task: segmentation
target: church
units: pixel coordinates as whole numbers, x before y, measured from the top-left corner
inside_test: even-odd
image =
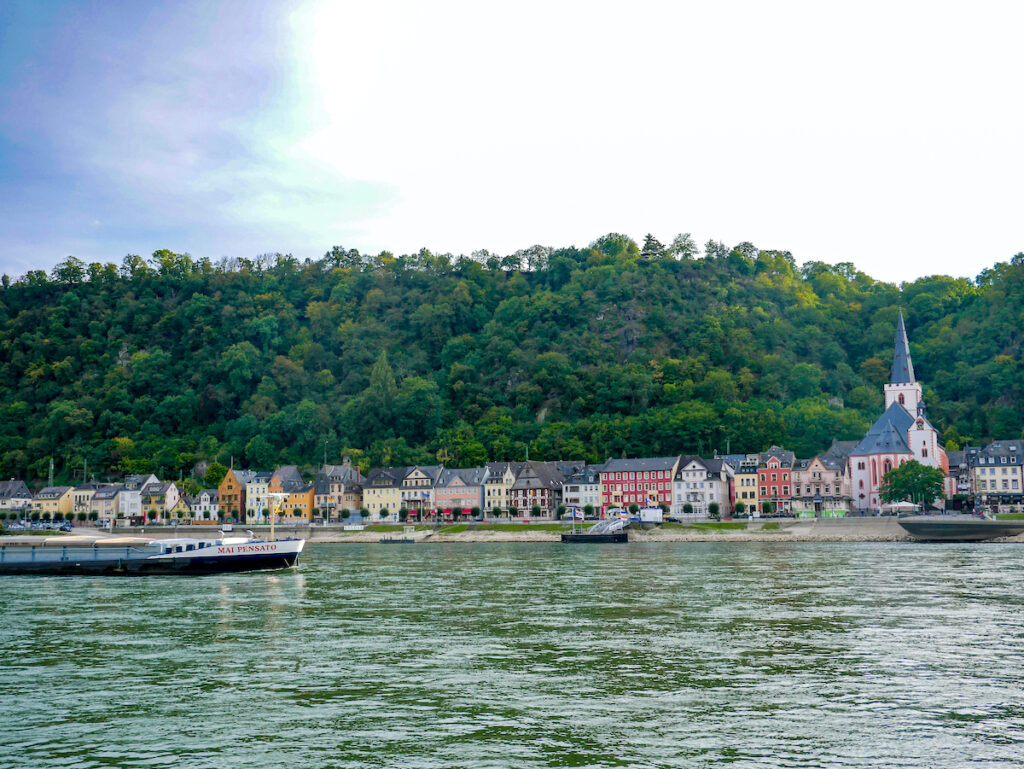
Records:
[[[894,356],[889,382],[884,385],[885,411],[849,456],[849,475],[851,479],[852,505],[855,510],[866,511],[879,509],[881,505],[880,490],[885,472],[913,458],[922,464],[939,468],[948,476],[948,459],[939,441],[938,431],[926,419],[922,385],[915,379],[902,311],[900,311],[897,324]]]

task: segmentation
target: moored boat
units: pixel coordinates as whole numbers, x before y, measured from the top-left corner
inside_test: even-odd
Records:
[[[1024,520],[998,520],[970,514],[940,514],[936,515],[913,515],[901,516],[896,520],[912,537],[923,541],[981,541],[1015,536],[1024,532]]]
[[[301,539],[264,540],[253,537],[224,537],[220,538],[177,538],[150,540],[135,538],[111,538],[91,540],[80,538],[64,541],[58,538],[48,539],[43,542],[0,542],[0,574],[105,574],[128,575],[165,574],[201,574],[287,568],[295,566],[306,542]]]

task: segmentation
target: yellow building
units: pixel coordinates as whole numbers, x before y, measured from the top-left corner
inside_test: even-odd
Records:
[[[268,495],[271,507],[276,513],[278,522],[312,521],[315,502],[315,486],[304,481],[296,466],[281,466],[275,471],[268,484]]]
[[[760,515],[760,502],[758,482],[758,468],[756,459],[741,461],[735,469],[734,480],[734,504],[743,503],[746,515],[755,516]]]
[[[371,471],[363,485],[362,503],[364,507],[373,518],[379,518],[382,510],[387,510],[389,514],[397,513],[402,505],[402,483],[409,468],[382,468]]]
[[[69,486],[44,487],[32,500],[32,510],[41,513],[48,513],[52,516],[58,512],[66,515],[73,512],[74,498],[74,488]]]

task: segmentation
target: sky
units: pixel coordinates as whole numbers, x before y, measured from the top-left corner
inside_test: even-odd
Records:
[[[938,273],[969,277],[1024,250],[1024,109],[1019,33],[1024,26],[1024,4],[1016,2],[657,2],[433,2],[294,0],[143,2],[7,0],[0,4],[0,270],[14,275],[51,267],[68,255],[102,263],[163,248],[214,259],[278,252],[317,258],[336,244],[366,252],[510,252],[533,245],[583,246],[609,231],[669,241],[677,234],[791,251],[797,261],[851,262],[877,279],[898,282]]]

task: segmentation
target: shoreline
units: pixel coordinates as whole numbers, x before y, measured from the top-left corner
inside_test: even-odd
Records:
[[[668,524],[649,529],[629,528],[629,541],[633,543],[684,542],[879,542],[916,541],[891,517],[877,518],[804,519],[739,522],[706,525]],[[438,528],[421,524],[410,534],[416,544],[559,542],[561,533],[570,529],[566,524],[498,524],[499,528],[491,528],[489,524],[468,524],[446,525]],[[408,536],[401,525],[368,526],[364,531],[345,531],[340,527],[275,527],[275,538],[301,537],[311,544],[378,544],[382,538],[404,538]],[[85,529],[62,536],[32,537],[33,541],[90,538],[131,537],[154,539],[182,536],[218,536],[219,530],[213,527],[145,527],[121,527],[113,532]],[[237,535],[252,529],[257,536],[268,536],[269,526],[239,527],[234,528]],[[1018,536],[993,540],[1004,542],[1024,542],[1024,533]],[[13,535],[0,540],[15,544]]]

